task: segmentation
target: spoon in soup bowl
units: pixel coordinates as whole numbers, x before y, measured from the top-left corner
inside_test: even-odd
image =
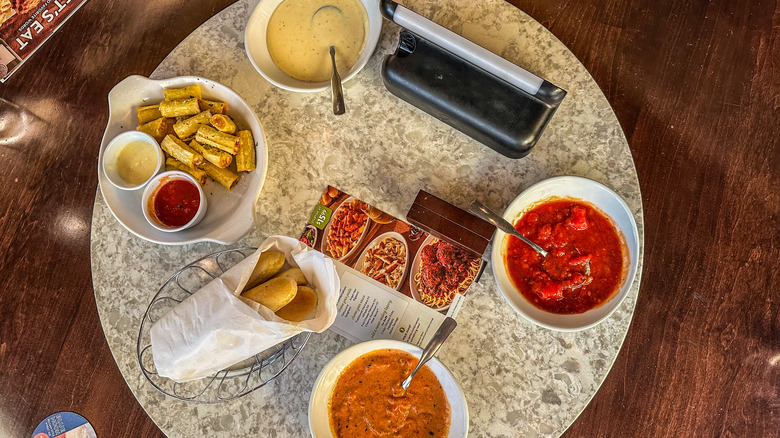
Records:
[[[453,318],[448,316],[445,319],[431,338],[422,353],[417,365],[405,380],[401,383],[400,388],[393,388],[394,397],[402,397],[410,385],[414,376],[422,367],[427,362],[434,357],[442,345],[456,327],[457,323]]]
[[[345,113],[345,106],[341,79],[337,69],[335,57],[335,47],[330,45],[329,51],[332,63],[332,70],[331,83],[332,93],[333,113],[336,115],[340,115]]]

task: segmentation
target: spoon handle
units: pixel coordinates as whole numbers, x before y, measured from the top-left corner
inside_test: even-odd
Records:
[[[337,69],[335,58],[335,50],[334,46],[330,46],[329,51],[332,62],[332,68],[331,85],[332,91],[333,113],[336,115],[340,115],[345,113],[345,106],[341,79]]]
[[[425,348],[416,367],[407,378],[403,381],[401,385],[404,391],[408,388],[413,377],[425,363],[435,356],[441,346],[457,326],[457,322],[452,317],[446,317],[445,319],[434,334]]]
[[[530,246],[544,257],[547,257],[547,251],[528,239],[517,231],[510,223],[478,201],[473,201],[469,209],[469,211],[475,214],[481,218],[491,223],[504,232],[520,239]]]

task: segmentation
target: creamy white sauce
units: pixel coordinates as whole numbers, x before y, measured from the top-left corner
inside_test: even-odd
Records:
[[[284,0],[274,11],[269,20],[267,31],[267,45],[273,62],[286,74],[296,79],[309,82],[317,82],[329,80],[332,70],[329,49],[331,45],[335,46],[337,66],[341,75],[354,66],[362,51],[365,44],[368,25],[368,18],[365,8],[359,0]]]
[[[116,166],[117,172],[122,179],[127,183],[133,185],[138,185],[143,183],[149,179],[154,173],[157,167],[157,153],[154,145],[141,141],[133,141],[123,146],[119,151],[117,155]]]

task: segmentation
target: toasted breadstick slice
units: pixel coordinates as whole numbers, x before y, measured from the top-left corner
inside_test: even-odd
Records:
[[[160,145],[163,150],[171,156],[175,158],[190,167],[195,168],[202,166],[205,162],[204,158],[198,153],[174,136],[169,134],[163,140]]]
[[[177,170],[185,172],[191,175],[198,181],[201,186],[205,184],[207,175],[205,171],[197,168],[192,168],[179,161],[172,157],[167,157],[165,163],[166,171]]]
[[[188,144],[191,148],[199,153],[208,161],[220,168],[225,168],[229,166],[233,160],[233,156],[217,148],[207,145],[203,145],[194,140],[193,140]]]
[[[210,119],[210,124],[216,128],[220,131],[229,134],[234,134],[237,128],[236,125],[230,117],[226,115],[220,114],[215,114]]]
[[[197,131],[195,139],[202,144],[207,144],[211,146],[216,147],[229,153],[235,155],[239,150],[239,137],[221,132],[211,126],[201,125]]]
[[[163,117],[174,118],[180,116],[191,116],[201,112],[197,97],[192,99],[166,100],[159,103],[159,110]]]
[[[172,126],[177,136],[181,139],[192,137],[197,132],[198,128],[202,125],[208,124],[211,117],[211,112],[208,109],[193,116],[177,122]]]
[[[154,105],[139,107],[137,109],[137,115],[139,120],[139,124],[142,125],[151,121],[162,117],[162,116],[159,110],[159,104]]]
[[[169,89],[164,89],[165,100],[174,100],[194,98],[199,99],[203,98],[202,97],[201,87],[197,84],[189,86],[183,88]]]
[[[236,166],[238,172],[248,172],[256,169],[256,146],[251,131],[247,130],[242,130],[237,133],[239,140],[239,150],[236,156]]]

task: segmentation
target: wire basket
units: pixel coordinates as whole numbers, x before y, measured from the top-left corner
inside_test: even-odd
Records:
[[[205,378],[189,382],[179,383],[158,375],[153,362],[149,330],[160,317],[214,279],[218,277],[245,258],[255,252],[256,248],[241,248],[221,251],[206,256],[186,266],[171,276],[162,286],[149,305],[142,320],[137,343],[137,360],[144,377],[155,389],[169,397],[186,402],[205,404],[213,404],[230,401],[248,394],[264,386],[282,373],[297,356],[309,340],[310,332],[301,333],[248,359]]]

